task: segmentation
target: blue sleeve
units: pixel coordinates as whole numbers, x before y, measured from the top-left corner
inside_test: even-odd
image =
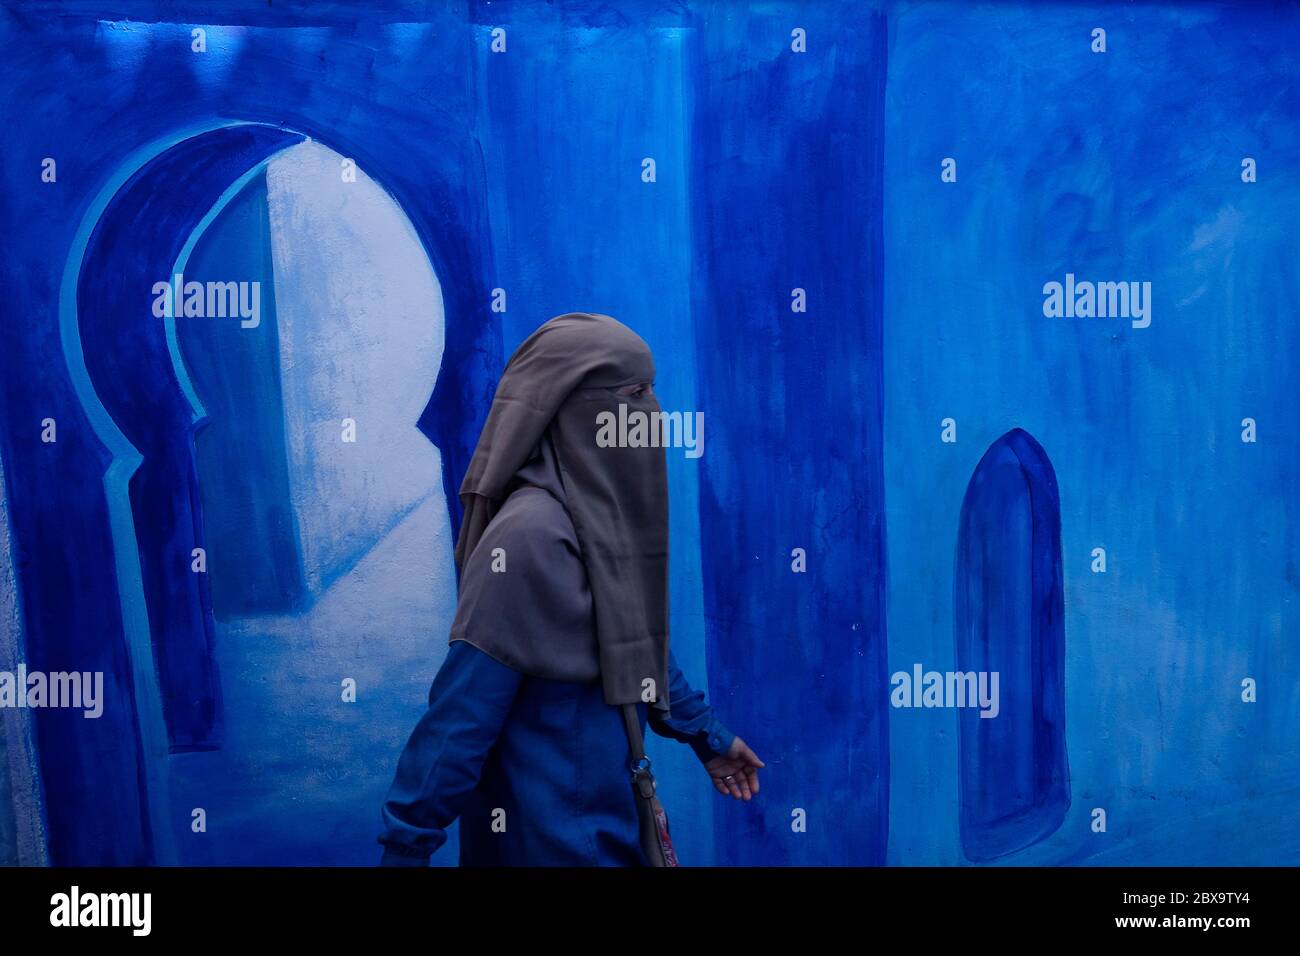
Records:
[[[670,650],[668,664],[670,714],[665,717],[653,708],[649,710],[648,723],[656,734],[688,744],[703,763],[727,752],[735,737],[715,716],[703,693],[695,690],[690,686]]]
[[[399,758],[395,777],[381,810],[384,830],[378,841],[385,846],[380,865],[427,865],[429,856],[447,840],[446,828],[458,817],[478,783],[480,771],[505,722],[523,676],[465,641],[454,641],[430,688],[428,707],[409,738]]]

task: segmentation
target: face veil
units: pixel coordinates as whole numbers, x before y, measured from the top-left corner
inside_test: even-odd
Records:
[[[525,340],[506,365],[460,492],[465,515],[456,547],[456,562],[462,573],[461,602],[452,639],[470,627],[460,612],[480,618],[474,625],[482,640],[497,643],[503,660],[536,660],[544,676],[552,676],[559,660],[576,675],[598,670],[607,703],[617,705],[652,699],[656,708],[667,710],[668,600],[668,498],[664,448],[658,446],[628,447],[596,441],[602,412],[617,417],[641,411],[654,423],[660,408],[653,394],[617,394],[615,388],[654,381],[655,373],[651,350],[635,332],[607,315],[571,312],[547,321]],[[590,595],[595,640],[585,662],[572,640],[560,645],[550,661],[536,636],[536,626],[521,621],[518,607],[511,607],[510,590],[524,586],[524,582],[488,581],[487,561],[473,557],[489,526],[523,473],[540,474],[542,461],[553,465],[576,539]],[[522,626],[533,629],[534,637],[514,637]],[[498,592],[494,600],[480,600],[490,587]],[[491,621],[498,613],[514,617],[509,621]]]

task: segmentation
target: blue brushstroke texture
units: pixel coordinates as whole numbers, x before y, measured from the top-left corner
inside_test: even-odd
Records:
[[[1249,4],[936,4],[901,4],[893,11],[886,116],[886,470],[889,523],[890,670],[956,669],[951,576],[961,501],[979,459],[1009,428],[1022,427],[1048,449],[1060,489],[1068,748],[1072,798],[1065,821],[1049,836],[996,862],[1017,865],[1256,865],[1300,862],[1300,735],[1296,734],[1300,697],[1294,657],[1300,560],[1295,504],[1300,497],[1299,383],[1291,360],[1300,348],[1300,267],[1293,236],[1300,200],[1300,64],[1300,10]],[[963,865],[960,758],[950,711],[894,710],[891,724],[893,772],[890,832],[890,863]],[[1050,319],[1042,314],[1044,282],[1079,279],[1153,282],[1153,320],[1145,330],[1121,319]],[[1244,704],[1241,681],[1250,676],[1272,691]],[[1259,163],[1259,182],[1242,183],[1240,162],[1249,155]],[[1258,444],[1240,441],[1245,416],[1261,423]],[[1108,53],[1091,53],[1091,30],[1107,28]],[[958,182],[941,182],[942,158],[957,159]],[[956,421],[956,443],[941,443],[941,421]],[[1093,550],[1107,551],[1106,573],[1093,572]]]
[[[701,485],[701,544],[709,643],[709,683],[725,721],[754,746],[770,768],[760,799],[715,817],[719,862],[734,864],[883,864],[889,805],[889,717],[885,650],[881,352],[883,87],[886,65],[885,22],[869,8],[781,4],[752,19],[721,3],[700,15],[709,19],[693,62],[697,104],[692,146],[695,198],[696,338],[706,430],[712,428]],[[792,23],[827,47],[817,56],[788,54]],[[807,312],[791,311],[794,288],[806,290]],[[807,572],[792,571],[794,548],[806,551]]]
[[[957,672],[964,674],[999,674],[996,707],[980,707],[968,699],[958,713],[960,757],[961,835],[965,856],[974,861],[988,860],[1019,850],[1043,838],[1061,825],[1070,802],[1065,719],[1064,676],[1065,649],[1059,494],[1052,466],[1041,446],[1023,430],[1016,428],[998,440],[979,462],[963,500],[956,553],[954,604]]]

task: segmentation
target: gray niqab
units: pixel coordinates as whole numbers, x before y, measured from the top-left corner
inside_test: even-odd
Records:
[[[602,681],[606,703],[617,705],[650,700],[657,709],[667,710],[667,569],[668,519],[666,470],[663,447],[599,447],[596,440],[599,414],[641,411],[652,416],[660,410],[654,395],[618,395],[613,389],[655,379],[649,347],[630,329],[606,315],[573,312],[546,322],[519,347],[505,368],[460,493],[465,512],[455,556],[461,571],[460,600],[450,640],[465,640],[524,673],[557,680]]]

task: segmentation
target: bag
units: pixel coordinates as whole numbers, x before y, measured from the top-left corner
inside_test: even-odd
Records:
[[[656,784],[649,759],[645,754],[639,717],[636,704],[626,704],[621,707],[629,743],[631,781],[638,812],[641,847],[651,867],[677,867],[678,862],[669,832],[666,812],[656,793]]]

